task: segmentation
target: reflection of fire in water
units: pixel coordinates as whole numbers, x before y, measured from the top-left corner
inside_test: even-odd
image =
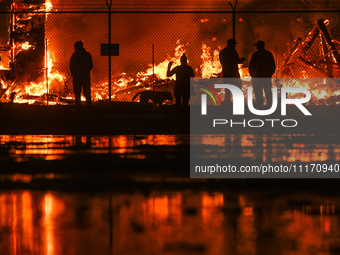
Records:
[[[232,135],[222,135],[216,136],[208,135],[204,135],[200,137],[193,137],[192,144],[196,144],[198,142],[209,148],[205,150],[204,158],[211,158],[224,152],[222,148],[228,151],[228,158],[249,158],[263,162],[298,162],[336,161],[340,159],[339,141],[337,136],[328,136],[323,142],[317,141],[314,143],[310,143],[316,138],[312,135],[268,135],[264,136],[249,134],[238,135],[237,133]]]
[[[52,213],[54,209],[53,206],[53,198],[50,194],[46,194],[45,197],[44,201],[45,211],[45,218],[46,238],[46,254],[49,255],[53,255],[54,253],[54,247],[53,232]]]
[[[152,191],[147,195],[137,192],[114,193],[102,192],[79,194],[79,192],[58,192],[58,195],[50,192],[16,191],[2,191],[0,195],[0,226],[3,230],[0,242],[2,254],[20,255],[25,254],[167,254],[257,254],[260,248],[260,254],[276,254],[279,247],[283,247],[288,253],[295,254],[298,247],[301,254],[327,254],[330,237],[335,238],[340,234],[337,225],[339,219],[338,196],[317,195],[302,191],[289,194],[279,193],[280,199],[274,198],[262,191],[240,192],[227,188],[224,192],[164,191]],[[113,223],[112,227],[113,243],[111,250],[109,244],[109,216],[107,198],[112,195],[112,208],[120,208],[112,211]],[[189,206],[197,209],[195,214],[188,214],[185,209]]]

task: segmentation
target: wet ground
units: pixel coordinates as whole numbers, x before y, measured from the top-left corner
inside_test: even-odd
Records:
[[[48,187],[53,184],[55,188],[77,187],[77,185],[84,187],[106,189],[118,184],[122,185],[122,181],[136,183],[169,181],[178,182],[191,182],[189,175],[190,144],[196,148],[194,157],[200,157],[204,159],[213,159],[218,156],[229,162],[247,164],[271,163],[276,164],[293,162],[297,164],[302,163],[329,163],[340,162],[340,136],[336,134],[328,135],[317,135],[305,134],[301,135],[281,134],[230,134],[213,136],[209,135],[193,135],[183,134],[181,135],[114,135],[110,136],[96,135],[0,135],[0,163],[1,171],[0,178],[3,187],[19,185],[20,188]]]
[[[340,196],[319,194],[315,192],[267,191],[269,190],[237,192],[225,188],[221,191],[210,192],[204,191],[182,190],[161,191],[150,190],[148,194],[140,192],[85,192],[25,191],[0,191],[0,254],[80,254],[226,254],[340,254]]]
[[[151,104],[143,114],[137,114],[138,103],[124,102],[115,102],[108,108],[107,103],[93,105],[92,109],[87,111],[84,107],[80,112],[72,105],[62,105],[46,106],[11,104],[0,104],[0,134],[25,134],[30,135],[35,134],[39,135],[43,134],[80,135],[118,135],[122,134],[126,135],[147,134],[183,134],[196,133],[194,125],[190,131],[190,118],[189,114],[178,114],[174,105],[166,105],[154,111]],[[273,129],[268,123],[262,128],[251,128],[247,127],[243,128],[231,128],[221,124],[222,133],[251,134],[313,134],[317,133],[332,134],[339,133],[340,118],[335,117],[340,115],[340,105],[314,105],[305,107],[312,113],[312,116],[305,116],[299,109],[294,106],[289,105],[287,108],[288,116],[281,116],[279,109],[270,117],[277,119],[296,119],[299,124],[296,128],[284,128],[279,126]],[[238,116],[233,119],[240,122],[243,119],[257,119],[260,117],[246,112],[245,116]],[[232,119],[231,112],[226,112],[225,118]]]
[[[115,136],[1,135],[0,140],[1,149],[0,230],[0,254],[49,254],[175,254],[340,254],[340,197],[339,180],[222,180],[190,179],[188,171],[189,135],[119,135]],[[234,158],[270,161],[316,160],[339,160],[339,137],[335,135],[328,136],[302,135],[224,135],[217,137],[195,135],[193,141],[202,144],[204,149],[212,154],[231,151]]]
[[[143,114],[137,114],[138,103],[126,102],[114,102],[109,108],[107,102],[94,104],[90,110],[87,110],[85,106],[80,110],[73,105],[57,105],[45,106],[22,104],[13,104],[7,103],[0,104],[0,134],[26,134],[30,135],[35,134],[41,135],[42,134],[97,135],[142,134],[190,134],[189,116],[185,115],[177,114],[174,105],[164,106],[154,111],[151,103]]]
[[[0,128],[0,178],[0,254],[49,254],[198,254],[340,254],[340,200],[339,179],[310,180],[296,179],[266,180],[232,179],[189,179],[190,150],[189,119],[185,116],[176,116],[172,112],[138,115],[132,112],[133,108],[118,114],[111,111],[96,113],[102,109],[98,108],[89,113],[80,113],[66,107],[45,108],[33,107],[28,111],[25,106],[7,105],[2,108]],[[320,121],[316,126],[297,134],[270,134],[250,133],[226,134],[218,136],[192,135],[191,143],[199,144],[202,155],[212,157],[217,154],[226,158],[249,163],[266,162],[338,162],[340,158],[340,137],[335,119],[327,129],[331,134],[317,134],[318,128],[326,124]],[[319,118],[327,120],[335,117],[326,110]]]

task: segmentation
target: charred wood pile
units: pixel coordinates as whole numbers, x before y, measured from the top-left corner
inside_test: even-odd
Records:
[[[11,58],[11,65],[14,78],[20,79],[21,82],[29,82],[36,81],[43,78],[45,62],[45,26],[46,14],[38,11],[44,11],[45,5],[45,0],[15,0],[12,6],[10,41],[12,51]]]
[[[281,73],[280,77],[301,78],[331,78],[340,77],[340,56],[336,46],[327,29],[329,22],[328,20],[319,19],[315,28],[309,32],[307,38],[304,40],[297,38],[289,49],[285,57],[283,64],[280,69]],[[312,48],[312,45],[318,44],[317,47]]]

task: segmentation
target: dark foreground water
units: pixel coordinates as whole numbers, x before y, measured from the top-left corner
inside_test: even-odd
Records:
[[[2,150],[0,156],[0,160],[10,159],[17,162],[35,159],[50,160],[61,160],[74,155],[91,154],[110,154],[127,158],[144,159],[150,158],[155,151],[165,149],[160,156],[171,155],[171,152],[182,150],[184,146],[190,146],[190,135],[127,135],[105,136],[37,135],[0,135],[0,145]],[[234,158],[252,159],[264,162],[292,162],[296,161],[307,162],[333,160],[337,161],[340,160],[340,137],[337,133],[332,135],[294,134],[229,134],[225,135],[191,135],[191,143],[202,147],[202,157],[206,158],[223,155],[223,158],[228,159]]]
[[[43,192],[27,191],[9,191],[0,193],[0,254],[46,254],[50,255],[57,254],[176,254],[242,254],[246,255],[257,254],[340,254],[340,196],[326,196],[300,192],[296,193],[283,193],[269,194],[262,192],[247,192],[235,193],[231,191],[217,192],[196,192],[188,191],[153,191],[148,194],[137,193],[76,193]]]
[[[0,179],[0,254],[12,255],[105,254],[174,254],[239,254],[243,255],[282,254],[306,255],[313,254],[340,254],[340,194],[337,179],[308,182],[303,180],[290,180],[251,182],[247,180],[189,180],[188,162],[190,139],[189,135],[78,136],[11,136],[1,135],[0,140],[0,164],[1,168]],[[202,145],[203,155],[208,158],[221,153],[227,158],[237,158],[268,162],[287,162],[340,161],[340,140],[338,135],[241,135],[207,136],[194,136],[192,142]],[[88,170],[86,179],[78,176]],[[84,169],[77,169],[80,160]],[[92,186],[95,179],[97,184]]]

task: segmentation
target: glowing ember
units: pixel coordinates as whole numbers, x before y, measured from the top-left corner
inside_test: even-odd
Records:
[[[28,43],[30,42],[26,42],[22,44],[21,47],[23,50],[27,50],[32,47],[34,47]]]
[[[200,65],[202,78],[207,78],[214,77],[218,76],[221,71],[222,71],[222,67],[219,61],[219,52],[221,48],[220,46],[218,50],[214,50],[212,54],[211,53],[211,48],[206,45],[207,44],[202,44],[202,53],[201,58],[203,63]]]
[[[52,10],[53,6],[51,0],[46,0],[45,6],[46,12],[50,12]]]
[[[7,97],[9,97],[11,93],[15,92],[15,97],[13,102],[18,103],[24,103],[33,104],[36,100],[43,101],[44,96],[47,92],[47,80],[45,79],[40,82],[32,82],[28,84],[24,84],[24,89],[18,86],[13,89],[6,92]],[[48,82],[49,86],[55,85],[53,84],[58,82],[58,85],[63,84],[66,78],[56,70],[55,71],[53,67],[55,61],[51,53],[48,53],[46,67],[48,71]],[[52,98],[50,104],[55,104],[58,102],[53,102]],[[49,91],[53,90],[53,86]],[[47,99],[44,100],[47,101]]]

